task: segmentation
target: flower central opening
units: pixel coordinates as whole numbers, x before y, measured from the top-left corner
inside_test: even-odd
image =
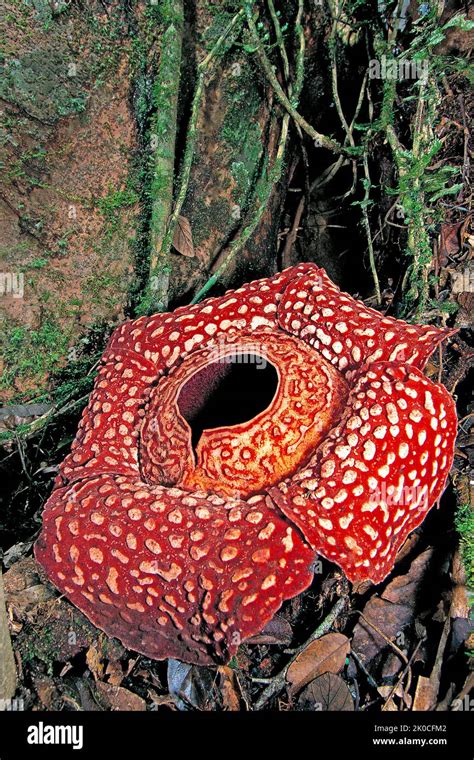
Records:
[[[339,417],[348,395],[348,388],[340,373],[327,361],[300,341],[280,331],[257,330],[252,333],[225,336],[212,346],[193,352],[159,382],[151,395],[141,435],[140,456],[142,475],[148,482],[240,498],[261,492],[294,472],[306,462]]]
[[[241,353],[235,352],[222,360],[209,364],[194,374],[181,390],[178,399],[178,410],[191,429],[191,441],[195,452],[204,431],[219,428],[230,428],[250,421],[269,407],[275,396],[278,385],[278,372],[265,356],[252,353]]]

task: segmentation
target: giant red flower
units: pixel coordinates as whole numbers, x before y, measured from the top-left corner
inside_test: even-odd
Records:
[[[339,565],[350,580],[382,581],[392,568],[399,548],[441,495],[452,462],[456,428],[455,404],[443,386],[432,382],[421,372],[431,352],[450,332],[430,326],[410,325],[374,311],[342,292],[314,264],[303,264],[198,305],[125,323],[112,334],[71,452],[64,462],[44,512],[43,529],[34,552],[56,586],[99,627],[129,647],[156,659],[171,657],[202,664],[228,659],[243,640],[262,629],[282,603],[310,586],[315,558],[320,554]],[[193,439],[192,423],[235,361],[251,357],[271,363],[279,382],[270,404],[250,420],[203,430],[198,442]]]

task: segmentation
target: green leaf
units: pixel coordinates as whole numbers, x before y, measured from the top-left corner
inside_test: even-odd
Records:
[[[449,195],[454,195],[458,193],[463,187],[463,183],[459,183],[447,188],[445,188],[436,193],[430,198],[430,202],[432,203],[436,201],[440,198]]]

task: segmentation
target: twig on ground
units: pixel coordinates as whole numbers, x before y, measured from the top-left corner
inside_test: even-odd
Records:
[[[384,703],[381,709],[384,711],[388,710],[388,706],[391,699],[395,693],[402,682],[404,677],[408,673],[407,683],[405,688],[405,692],[408,692],[411,684],[411,665],[424,639],[420,639],[405,666],[401,672],[397,681],[391,690]]]
[[[331,611],[310,636],[301,646],[296,649],[290,660],[278,674],[273,678],[268,686],[260,695],[254,706],[255,711],[261,709],[284,688],[286,681],[286,677],[289,667],[296,658],[308,645],[328,632],[345,607],[347,602],[347,597],[343,595],[336,603]]]
[[[370,686],[375,689],[378,690],[379,687],[377,683],[366,668],[363,662],[357,654],[357,653],[351,650],[350,655],[354,660],[359,668],[364,674]]]

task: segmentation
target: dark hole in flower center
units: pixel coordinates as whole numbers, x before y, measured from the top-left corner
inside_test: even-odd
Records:
[[[208,365],[191,377],[181,390],[178,399],[178,406],[181,414],[188,423],[192,431],[192,445],[195,450],[204,430],[241,424],[251,420],[268,407],[274,398],[278,384],[278,375],[274,366],[263,356],[247,353],[230,355],[219,361]]]

